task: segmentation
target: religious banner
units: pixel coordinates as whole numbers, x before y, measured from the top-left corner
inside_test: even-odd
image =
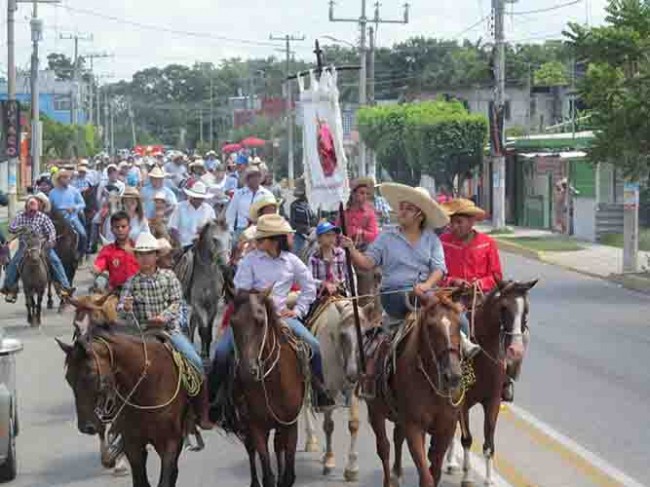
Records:
[[[325,212],[336,211],[341,201],[346,201],[349,194],[349,183],[347,175],[347,161],[343,145],[343,131],[336,72],[334,68],[323,71],[319,80],[312,70],[309,75],[309,87],[305,88],[305,77],[298,77],[300,92],[300,105],[302,109],[303,133],[303,162],[306,191],[308,200],[314,211],[320,210]]]
[[[20,105],[18,101],[12,100],[5,100],[0,103],[2,103],[3,147],[4,156],[9,159],[19,157],[21,136],[20,115]]]

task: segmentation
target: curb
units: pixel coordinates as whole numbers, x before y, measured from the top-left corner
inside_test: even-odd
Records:
[[[633,274],[629,274],[627,275],[612,275],[611,280],[619,284],[628,289],[647,294],[650,294],[650,277],[643,277],[639,275]]]
[[[544,262],[544,253],[540,251],[533,250],[516,243],[511,242],[506,239],[495,238],[498,245],[499,249],[505,252],[511,253],[527,258]]]

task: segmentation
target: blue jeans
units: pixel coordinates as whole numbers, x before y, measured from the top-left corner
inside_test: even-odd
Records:
[[[299,255],[301,253],[305,246],[307,242],[307,240],[303,235],[299,233],[295,233],[294,236],[293,252],[295,255]]]
[[[406,317],[410,311],[406,304],[407,295],[410,290],[406,290],[402,292],[381,295],[381,304],[385,311],[391,318],[402,319]]]
[[[323,372],[321,354],[319,342],[303,324],[297,318],[285,318],[284,320],[296,335],[310,346],[312,353],[310,365],[314,375],[319,381],[323,382]],[[232,327],[229,327],[219,341],[215,349],[214,361],[219,370],[225,371],[228,358],[234,349],[234,339]]]
[[[461,330],[465,335],[469,337],[470,333],[470,325],[467,312],[465,312],[460,314],[460,322]]]
[[[87,243],[87,235],[85,227],[77,215],[74,215],[66,219],[71,226],[79,236],[78,251],[85,255],[86,251]]]
[[[18,267],[23,257],[25,248],[21,245],[8,265],[7,264],[4,287],[11,290],[16,288],[18,280]],[[53,278],[64,288],[69,288],[70,284],[68,280],[62,263],[54,249],[48,249],[48,257]]]
[[[204,373],[203,363],[199,355],[194,346],[185,335],[180,331],[170,333],[170,339],[175,349],[193,364],[199,372]]]

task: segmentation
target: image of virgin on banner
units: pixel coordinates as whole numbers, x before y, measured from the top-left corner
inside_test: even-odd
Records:
[[[314,211],[336,211],[340,201],[346,201],[349,193],[349,184],[347,176],[347,161],[343,146],[343,135],[336,70],[332,69],[323,71],[319,80],[313,72],[308,75],[309,87],[305,87],[306,77],[298,78],[300,90],[300,105],[302,112],[303,138],[303,161],[307,198]]]

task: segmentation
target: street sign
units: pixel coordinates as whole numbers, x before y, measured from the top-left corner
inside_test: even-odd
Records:
[[[629,210],[636,210],[639,206],[639,189],[640,191],[639,183],[630,182],[626,182],[624,185],[623,197],[624,203],[624,209]]]
[[[20,133],[21,129],[20,120],[20,103],[15,100],[3,100],[2,105],[3,141],[2,146],[4,157],[9,159],[18,157],[20,152]]]

